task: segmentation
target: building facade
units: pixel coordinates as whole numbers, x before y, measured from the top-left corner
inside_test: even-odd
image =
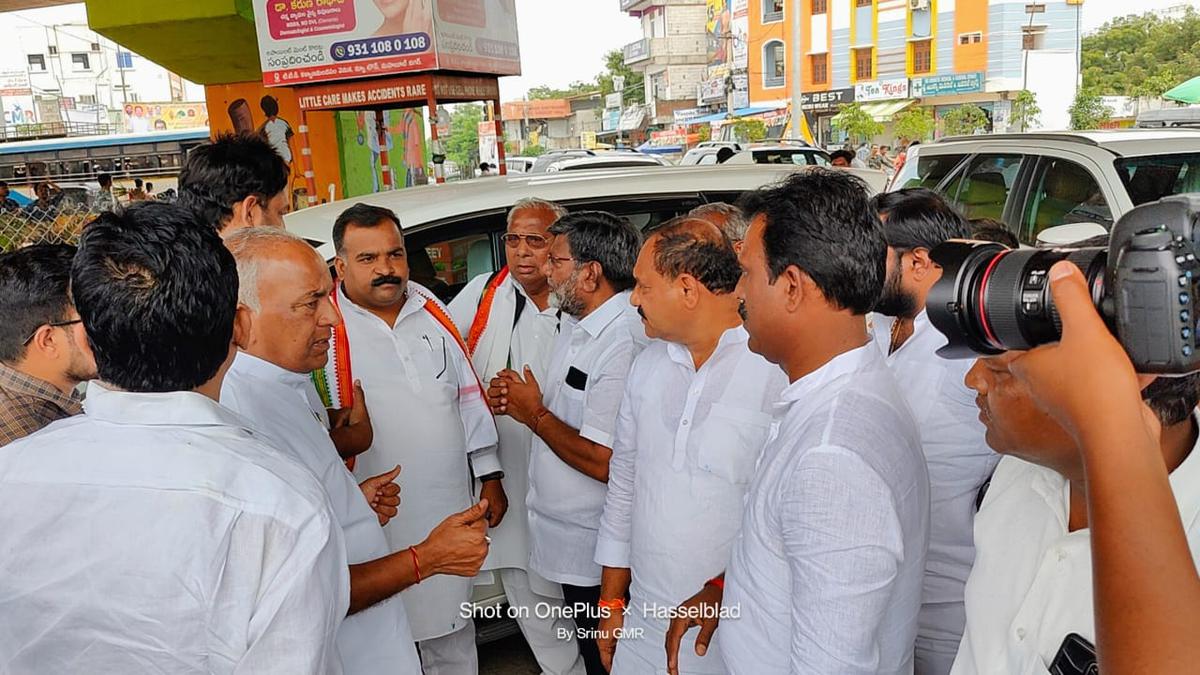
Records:
[[[1079,15],[1082,0],[782,0],[749,0],[748,76],[751,107],[787,107],[791,96],[792,40],[799,39],[803,106],[814,133],[821,143],[838,143],[842,136],[829,124],[841,104],[857,102],[888,129],[883,137],[891,137],[890,123],[896,114],[914,105],[928,107],[939,120],[950,110],[968,102],[984,109],[991,131],[1008,131],[1012,100],[1024,88],[1034,93],[1042,110],[1040,128],[1065,128],[1078,80]],[[792,12],[801,11],[800,36],[792,36]],[[736,5],[736,0],[712,0]]]
[[[643,88],[645,93],[644,119],[639,119],[639,112],[625,107],[618,124],[624,132],[637,131],[642,125],[669,127],[675,124],[675,112],[695,108],[698,90],[705,77],[708,63],[706,25],[708,14],[707,0],[620,0],[620,10],[640,19],[644,38],[624,46],[625,63],[642,76],[640,81],[626,84]]]

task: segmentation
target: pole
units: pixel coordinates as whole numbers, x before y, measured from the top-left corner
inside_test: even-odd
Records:
[[[382,191],[389,191],[393,189],[394,184],[390,164],[389,153],[387,147],[387,134],[386,111],[382,109],[376,109],[375,114],[377,139],[378,137],[380,167],[382,176]]]
[[[435,184],[445,184],[445,178],[444,157],[439,139],[437,103],[433,93],[433,87],[429,86],[427,102],[429,113],[431,140],[431,153],[433,156],[434,164]]]
[[[314,206],[317,202],[317,189],[313,167],[311,147],[309,139],[309,129],[306,111],[301,110],[299,128],[301,159],[307,194],[307,206]]]
[[[494,111],[493,118],[495,129],[497,148],[498,175],[503,176],[507,175],[506,162],[506,151],[504,145],[504,134],[503,125],[501,117],[501,104],[498,98],[490,102]]]
[[[802,114],[802,49],[801,40],[802,24],[801,9],[803,0],[794,0],[787,9],[791,11],[791,39],[789,43],[791,54],[791,139],[802,139]]]

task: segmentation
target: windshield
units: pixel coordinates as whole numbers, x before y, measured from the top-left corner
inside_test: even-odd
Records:
[[[1121,158],[1115,161],[1116,168],[1133,204],[1137,205],[1158,200],[1165,196],[1193,192],[1200,192],[1200,153],[1179,154]]]

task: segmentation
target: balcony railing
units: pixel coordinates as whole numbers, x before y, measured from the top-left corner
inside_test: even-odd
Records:
[[[118,132],[119,128],[114,125],[85,122],[67,122],[55,122],[20,124],[0,125],[0,142],[48,138],[93,135],[104,135]]]
[[[786,79],[784,75],[780,75],[776,76],[772,75],[768,75],[764,77],[764,88],[782,87],[785,86],[785,81]]]

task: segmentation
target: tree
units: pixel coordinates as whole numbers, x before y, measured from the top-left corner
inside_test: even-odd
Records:
[[[593,92],[597,92],[599,88],[595,82],[574,81],[566,89],[554,88],[544,85],[534,87],[528,90],[527,97],[532,100],[543,99],[556,99],[567,98],[582,95]]]
[[[523,156],[532,157],[536,157],[545,153],[545,148],[540,145],[528,145],[523,152]]]
[[[926,140],[932,137],[936,126],[936,121],[928,109],[924,108],[913,107],[896,116],[894,122],[894,130],[897,137],[914,141]]]
[[[831,124],[833,128],[844,132],[854,139],[867,142],[872,138],[883,133],[885,127],[878,122],[857,103],[841,104],[838,114],[831,119]]]
[[[613,84],[613,75],[620,75],[625,77],[625,82],[622,98],[625,105],[639,105],[645,103],[645,95],[643,83],[643,75],[636,72],[624,63],[624,52],[618,48],[605,53],[605,70],[596,77],[602,95],[606,95],[615,91]]]
[[[1200,14],[1189,8],[1180,18],[1164,19],[1152,13],[1115,19],[1081,40],[1081,55],[1084,87],[1103,95],[1158,96],[1168,89],[1200,73]]]
[[[1085,130],[1098,128],[1105,122],[1109,120],[1113,112],[1111,108],[1104,104],[1098,92],[1081,87],[1068,111],[1070,116],[1071,128],[1075,130]]]
[[[1036,95],[1027,90],[1021,90],[1013,101],[1010,119],[1013,126],[1017,127],[1022,131],[1027,131],[1029,127],[1038,125],[1041,112],[1036,100]]]
[[[484,109],[482,105],[476,104],[461,104],[456,106],[451,113],[450,131],[444,145],[445,151],[448,159],[458,165],[460,169],[465,173],[474,166],[479,155],[478,144],[478,126],[484,116]]]
[[[988,118],[984,110],[978,106],[971,104],[963,104],[949,111],[942,118],[943,128],[946,135],[953,136],[972,135],[977,131],[986,129],[989,122]]]
[[[732,123],[733,135],[740,142],[755,142],[763,140],[766,136],[767,132],[767,127],[764,121],[756,119],[738,119]]]

